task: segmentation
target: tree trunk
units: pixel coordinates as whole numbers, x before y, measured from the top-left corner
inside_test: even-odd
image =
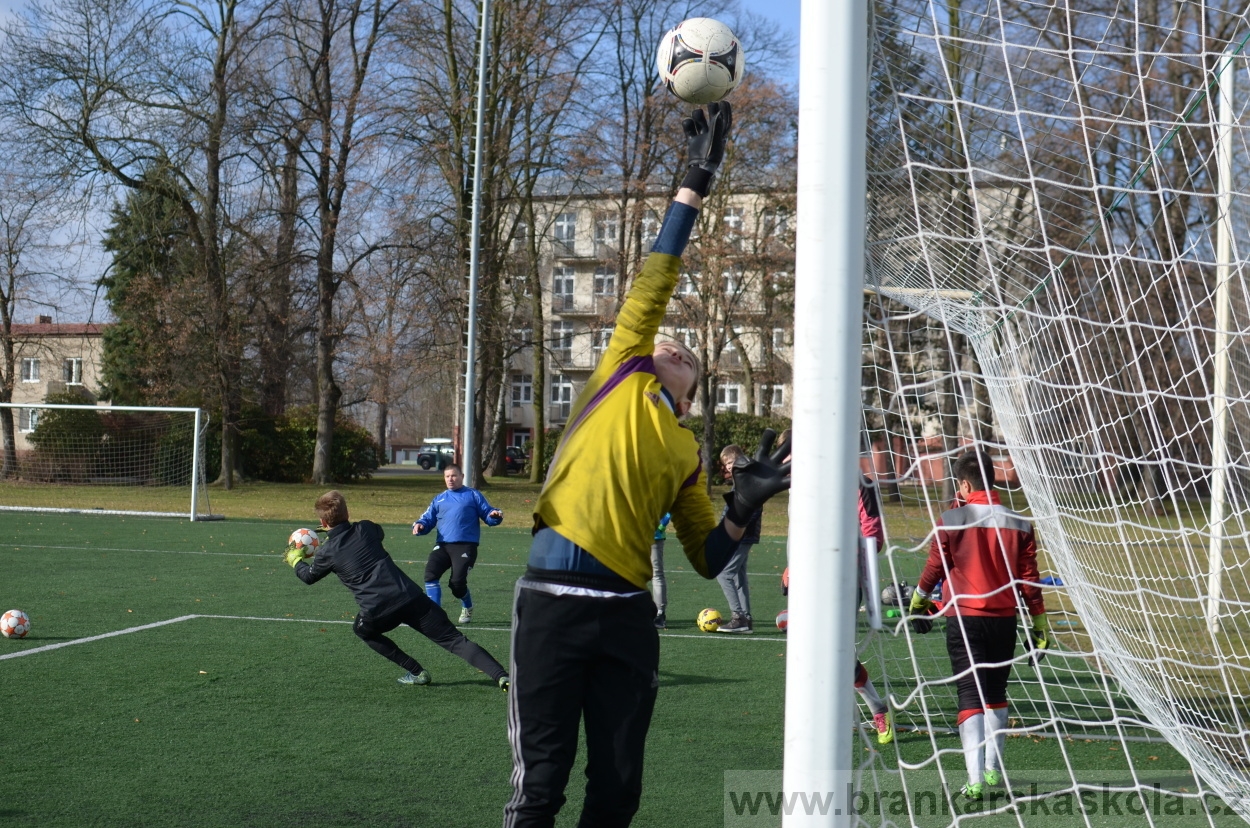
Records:
[[[266,415],[277,418],[285,411],[287,375],[290,369],[291,357],[289,335],[291,287],[298,215],[298,146],[294,140],[288,143],[280,174],[279,224],[274,255],[266,291],[266,310],[263,335],[268,345],[261,351],[261,406]]]
[[[703,417],[703,433],[701,439],[701,452],[703,467],[706,472],[706,491],[710,498],[712,491],[712,470],[719,467],[719,458],[713,457],[716,412],[714,403],[716,390],[714,378],[705,370],[700,378],[699,389],[700,407]]]
[[[530,473],[530,481],[534,483],[542,482],[545,478],[546,470],[544,466],[546,435],[546,425],[545,408],[547,398],[545,362],[545,354],[543,349],[533,342],[535,336],[541,336],[545,322],[541,282],[535,258],[531,270],[531,331],[536,333],[531,334],[532,370],[532,405],[534,416],[534,428],[531,450]]]
[[[325,238],[318,268],[319,301],[318,306],[318,332],[316,350],[316,368],[318,395],[317,428],[311,481],[321,486],[333,483],[331,466],[336,414],[342,393],[334,377],[335,337],[333,330],[334,320],[333,316],[334,296],[337,290],[330,258],[332,236]]]
[[[387,442],[388,432],[389,406],[386,401],[377,401],[376,417],[375,422],[375,439],[383,456],[387,458],[386,462],[390,462]]]
[[[5,408],[0,411],[0,433],[2,433],[2,448],[3,456],[0,465],[0,478],[15,478],[18,474],[15,431],[13,419],[13,409]]]

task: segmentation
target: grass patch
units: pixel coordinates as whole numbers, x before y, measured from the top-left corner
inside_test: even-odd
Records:
[[[334,578],[308,588],[279,559],[289,530],[307,522],[318,487],[253,485],[220,495],[238,499],[226,508],[271,516],[204,523],[152,518],[28,514],[6,515],[0,533],[0,606],[24,609],[32,616],[32,634],[23,641],[0,640],[0,657],[60,644],[69,645],[0,660],[10,715],[0,718],[0,822],[7,826],[466,826],[497,825],[510,790],[504,695],[485,677],[405,628],[395,638],[426,664],[436,683],[426,688],[395,685],[399,670],[361,644],[350,631],[355,602]],[[781,768],[786,644],[768,621],[785,605],[777,584],[785,559],[785,539],[774,534],[754,549],[749,567],[757,630],[753,637],[699,634],[693,620],[704,606],[725,607],[719,586],[692,573],[674,538],[667,549],[670,630],[662,637],[659,699],[649,738],[640,826],[723,825],[725,771]],[[511,514],[503,527],[484,530],[480,559],[471,579],[477,609],[467,634],[507,664],[512,591],[528,550],[529,532],[521,518],[537,487],[510,479],[488,489],[488,498]],[[442,486],[434,475],[344,487],[355,516],[380,520],[388,531],[387,549],[418,580],[432,541],[411,536],[408,524]],[[1025,770],[1071,767],[1094,775],[1127,765],[1115,752],[1118,743],[1021,737],[1008,744],[1009,767]],[[963,769],[956,738],[947,733],[909,730],[877,757],[864,746],[856,752],[894,780],[899,758],[916,764],[934,756],[956,786]],[[878,634],[866,654],[875,680],[900,694],[915,683],[906,638]],[[1185,763],[1166,745],[1150,744],[1132,757],[1137,768],[1185,769]],[[584,779],[581,762],[573,770],[559,826],[576,824]],[[934,678],[947,672],[939,634],[922,642]],[[1022,710],[1033,704],[1025,670],[1012,690]],[[197,617],[88,642],[71,643],[183,617]],[[940,686],[931,695],[942,716],[954,713]]]

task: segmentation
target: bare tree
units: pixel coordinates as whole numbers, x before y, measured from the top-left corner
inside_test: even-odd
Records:
[[[281,9],[282,31],[288,43],[291,87],[285,91],[297,102],[300,122],[308,126],[298,150],[303,168],[310,180],[315,203],[312,227],[315,249],[317,307],[316,311],[317,431],[312,473],[314,483],[331,483],[330,463],[336,416],[343,393],[333,368],[342,331],[335,311],[337,295],[348,269],[368,255],[368,249],[341,259],[340,235],[347,198],[353,187],[352,168],[381,131],[374,123],[380,92],[375,82],[374,60],[388,33],[388,19],[399,3],[386,0],[284,0]]]
[[[519,301],[530,306],[525,314],[538,331],[542,309],[531,304],[538,301],[536,212],[531,208],[541,181],[558,169],[569,169],[564,146],[571,128],[567,110],[591,51],[580,41],[598,11],[595,4],[555,3],[539,0],[494,4],[489,39],[487,98],[484,103],[486,140],[482,149],[481,255],[478,289],[478,361],[476,366],[475,457],[463,459],[475,477],[487,455],[494,454],[497,471],[502,472],[502,429],[493,428],[506,378],[503,369]],[[414,47],[404,60],[408,68],[403,103],[408,118],[404,134],[423,157],[431,159],[441,174],[447,195],[444,218],[458,233],[462,272],[467,275],[473,183],[478,4],[463,0],[417,0],[403,21],[404,41]],[[529,257],[518,260],[510,253],[517,238],[528,246]],[[494,433],[493,445],[487,449],[483,436]]]
[[[189,2],[174,2],[155,8],[133,0],[75,0],[32,3],[17,22],[7,27],[2,53],[11,70],[0,81],[0,109],[21,131],[23,140],[55,163],[61,176],[157,194],[181,206],[197,257],[197,275],[205,289],[200,293],[213,338],[213,378],[222,415],[221,483],[229,489],[235,476],[237,426],[241,409],[241,351],[225,259],[227,216],[224,171],[234,116],[232,91],[237,74],[247,67],[251,32],[264,10],[247,22],[238,19],[238,0],[224,0],[201,7]]]
[[[23,166],[18,155],[7,152],[1,165],[5,170],[0,176],[0,402],[12,402],[14,388],[18,378],[18,358],[32,355],[32,344],[15,327],[19,310],[32,308],[37,283],[56,281],[59,277],[43,267],[50,237],[55,231],[55,192],[47,190],[47,182],[23,178],[15,172]],[[2,408],[0,414],[0,477],[13,477],[18,471],[15,428],[12,408]]]

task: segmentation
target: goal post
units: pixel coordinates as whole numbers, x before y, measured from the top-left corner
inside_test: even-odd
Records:
[[[175,517],[197,521],[222,519],[211,511],[205,477],[205,438],[210,418],[204,410],[190,407],[117,406],[35,403],[0,403],[0,416],[12,418],[13,444],[2,446],[6,460],[0,474],[0,510]]]
[[[884,506],[886,542],[879,558],[883,630],[857,611],[857,655],[890,711],[895,738],[876,727],[877,696],[861,693],[852,720],[834,724],[857,734],[850,757],[858,801],[890,808],[854,815],[857,823],[1049,828],[1061,812],[1075,823],[1157,826],[1180,812],[1210,826],[1250,821],[1250,252],[1250,100],[1247,89],[1250,22],[1244,3],[1204,0],[1191,3],[1041,3],[1012,0],[891,0],[871,5],[868,64],[862,368],[863,467]],[[1020,614],[1006,700],[970,698],[967,669],[953,668],[943,617],[929,636],[908,623],[906,596],[924,569],[940,518],[951,507],[950,462],[973,446],[993,456],[1000,498],[1036,527],[1041,584],[1052,629],[1044,661],[1028,651],[1030,619]],[[820,341],[820,359],[843,359],[806,321],[816,303],[796,300],[795,429],[799,458],[832,456],[815,443],[841,441],[841,413],[828,406],[817,428],[799,408],[831,390],[810,387],[802,348]],[[824,460],[820,481],[794,466],[791,575],[821,542],[805,528],[842,507],[843,482]],[[799,661],[821,656],[797,647],[806,620],[791,591],[788,680],[819,671]],[[854,87],[852,70],[812,77],[805,35],[801,95],[834,83]],[[812,164],[807,138],[823,129],[829,112],[813,117],[800,99],[801,164]],[[842,43],[822,25],[827,6],[805,2],[804,34]],[[795,295],[805,288],[803,209],[800,213]],[[804,168],[798,192],[827,185]],[[836,588],[822,588],[829,607],[844,606]],[[835,639],[824,657],[843,658]],[[849,145],[827,149],[826,163]]]

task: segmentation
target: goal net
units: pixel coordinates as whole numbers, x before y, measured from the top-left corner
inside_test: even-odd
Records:
[[[192,520],[221,518],[211,512],[204,476],[204,440],[209,418],[196,408],[180,408],[0,403],[0,418],[10,418],[13,428],[3,427],[0,460],[0,509],[187,517]]]
[[[1004,792],[977,805],[960,799],[967,776],[957,730],[955,689],[941,629],[920,637],[898,616],[863,638],[861,659],[890,696],[900,734],[883,748],[866,728],[858,785],[866,794],[907,793],[860,817],[871,824],[949,825],[993,813],[1002,825],[1156,824],[1179,816],[1188,824],[1238,824],[1250,815],[1250,313],[1248,302],[1250,139],[1247,11],[1243,2],[892,0],[874,6],[869,89],[867,285],[864,346],[865,464],[886,506],[888,545],[880,560],[883,583],[917,580],[937,518],[950,505],[949,461],[975,443],[995,456],[1004,500],[1032,517],[1057,647],[1039,666],[1018,645],[1013,670]],[[921,794],[937,790],[939,802],[931,807]]]

